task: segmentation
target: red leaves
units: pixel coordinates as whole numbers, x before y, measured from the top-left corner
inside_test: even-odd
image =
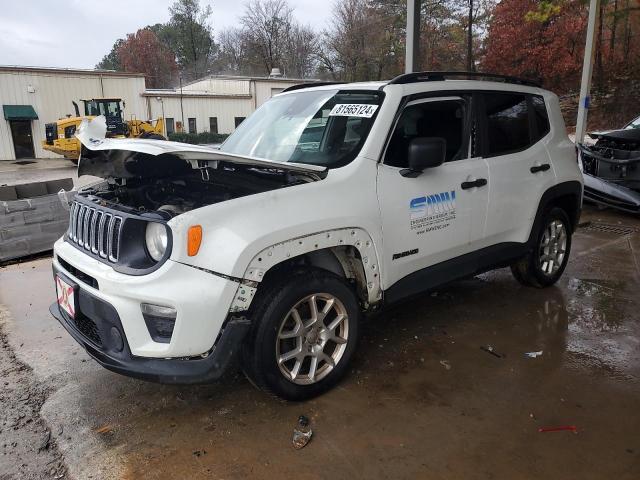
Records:
[[[580,0],[568,0],[560,4],[559,12],[544,17],[530,14],[538,9],[538,2],[531,0],[502,0],[496,7],[495,12],[487,40],[486,54],[482,63],[482,70],[531,78],[543,82],[544,86],[560,92],[564,92],[576,86],[579,81],[581,69],[588,10]]]
[[[161,42],[155,34],[148,28],[138,30],[135,34],[128,34],[126,39],[118,49],[118,54],[123,70],[129,72],[145,73],[147,88],[159,88],[171,86],[171,80],[177,73],[178,68],[175,59],[175,54]]]

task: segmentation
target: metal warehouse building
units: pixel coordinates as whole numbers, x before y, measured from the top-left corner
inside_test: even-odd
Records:
[[[144,74],[94,70],[65,69],[13,66],[0,66],[0,100],[3,116],[0,120],[0,160],[24,158],[60,158],[55,154],[42,149],[41,143],[45,138],[45,124],[75,113],[72,101],[102,97],[121,98],[124,102],[124,118],[154,119],[165,116],[167,134],[175,131],[231,133],[240,122],[273,95],[290,86],[305,81],[297,79],[221,76],[210,76],[175,89],[146,90]]]
[[[230,133],[249,115],[264,102],[287,87],[304,82],[306,80],[294,79],[226,76],[225,76],[210,76],[175,89],[146,90],[143,95],[146,99],[148,108],[147,117],[152,118],[165,117],[167,134],[181,130],[193,133],[206,131],[216,133]]]

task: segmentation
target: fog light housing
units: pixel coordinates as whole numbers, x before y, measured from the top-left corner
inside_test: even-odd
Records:
[[[111,327],[110,331],[110,335],[112,347],[114,351],[119,353],[123,351],[124,347],[124,341],[120,332],[116,327]]]
[[[144,320],[151,337],[153,341],[160,343],[169,343],[171,339],[175,324],[175,320],[177,316],[177,310],[171,307],[142,303],[141,309]]]

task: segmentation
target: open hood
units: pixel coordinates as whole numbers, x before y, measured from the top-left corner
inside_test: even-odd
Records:
[[[151,139],[116,139],[106,138],[106,121],[104,116],[99,116],[91,120],[83,120],[77,131],[76,136],[87,150],[82,154],[78,168],[78,175],[91,175],[104,178],[129,178],[157,172],[170,173],[185,167],[184,162],[176,161],[178,159],[190,163],[192,168],[215,167],[219,161],[271,169],[285,170],[321,176],[326,171],[325,167],[295,163],[281,162],[223,152],[211,147]]]
[[[587,135],[595,139],[606,139],[614,141],[623,142],[632,142],[636,143],[640,142],[640,129],[622,129],[620,130],[615,130],[600,132],[591,132]]]

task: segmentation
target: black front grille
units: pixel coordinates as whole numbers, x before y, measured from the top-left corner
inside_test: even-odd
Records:
[[[100,289],[97,280],[93,277],[76,268],[60,257],[58,255],[58,261],[65,271],[66,271],[70,274],[79,280],[96,289]]]
[[[67,235],[68,241],[75,243],[78,247],[88,250],[113,263],[117,262],[119,257],[121,232],[123,223],[122,217],[113,214],[99,208],[74,201],[70,209],[70,220]]]

